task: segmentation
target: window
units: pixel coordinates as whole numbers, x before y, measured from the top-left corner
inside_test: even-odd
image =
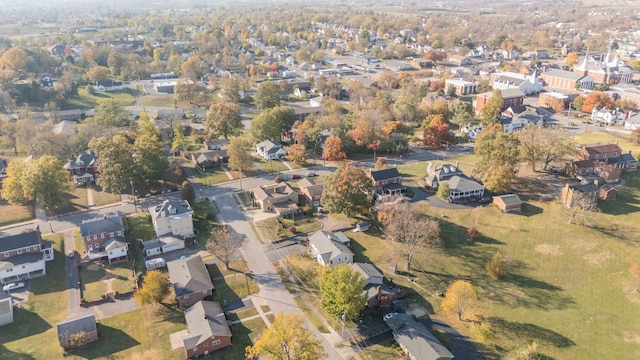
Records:
[[[32,248],[34,249],[32,250],[38,250],[38,246],[36,245],[35,244]]]
[[[9,252],[7,251],[5,251],[4,254],[5,257],[8,257],[9,256]]]
[[[97,235],[94,235],[93,238],[95,240],[97,240]]]
[[[216,339],[212,341],[212,346],[215,346],[220,344],[222,342],[218,339]]]
[[[112,231],[109,235],[110,237],[114,237],[114,233]]]
[[[30,246],[29,248],[28,246],[26,249],[27,252],[30,252],[31,250]]]
[[[90,244],[87,246],[89,247],[89,251],[92,251],[92,245]]]
[[[22,254],[22,249],[18,249],[17,252],[18,254]]]
[[[122,236],[122,231],[118,231],[118,235],[121,236]]]

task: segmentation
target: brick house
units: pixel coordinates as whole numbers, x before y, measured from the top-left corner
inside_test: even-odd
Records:
[[[523,203],[519,196],[515,194],[506,194],[508,195],[494,196],[493,198],[493,202],[499,209],[505,213],[520,213],[522,209],[521,208]]]
[[[506,89],[504,90],[500,90],[504,101],[500,112],[507,110],[509,108],[522,108],[523,106],[525,94],[519,89]],[[478,115],[481,112],[483,107],[486,105],[493,95],[493,92],[487,92],[478,95],[475,101],[475,110]]]
[[[369,173],[369,177],[372,179],[375,193],[382,195],[398,195],[404,193],[406,187],[402,185],[402,177],[395,166],[394,168],[391,168],[379,170],[371,170]]]
[[[275,211],[279,215],[284,216],[289,214],[296,213],[301,209],[297,206],[298,200],[298,193],[288,184],[285,182],[268,185],[260,186],[254,189],[254,195],[263,212]]]
[[[232,345],[232,333],[227,322],[226,317],[222,308],[218,302],[206,301],[199,301],[185,311],[185,318],[187,326],[187,334],[183,335],[182,340],[184,350],[187,359],[192,359],[200,357],[207,357],[213,352],[228,347]]]
[[[576,185],[571,185],[567,184],[563,187],[561,197],[561,202],[565,207],[572,208],[578,206],[586,209],[597,206],[598,194],[598,186],[596,182]]]
[[[54,259],[54,253],[51,241],[43,241],[39,230],[37,227],[35,230],[27,231],[19,234],[0,237],[0,283],[4,284],[40,276],[46,275],[46,267],[45,262],[50,261]]]
[[[109,262],[120,261],[127,261],[128,243],[124,237],[124,228],[121,215],[115,214],[111,214],[103,217],[85,220],[79,225],[80,230],[80,234],[84,244],[86,253],[91,260],[107,257]]]
[[[314,206],[320,206],[320,201],[323,190],[323,184],[316,184],[313,180],[308,178],[304,178],[297,183],[300,189],[300,193],[305,197],[307,204]]]
[[[96,156],[94,152],[90,150],[76,157],[72,157],[69,162],[62,167],[69,172],[72,177],[74,184],[86,183],[90,183],[96,180],[98,176],[98,173],[96,167]]]
[[[214,288],[210,277],[200,255],[195,255],[188,258],[171,261],[167,263],[170,278],[180,307],[185,308],[190,306],[198,302],[211,295]]]
[[[569,97],[563,94],[556,92],[544,92],[539,94],[538,103],[539,107],[544,107],[552,109],[557,109],[561,107],[563,109],[567,109],[569,102]]]

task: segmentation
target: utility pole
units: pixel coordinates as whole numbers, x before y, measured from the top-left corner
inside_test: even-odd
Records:
[[[345,324],[346,314],[346,310],[343,310],[342,319],[342,331],[341,340],[341,344],[344,345],[344,336]]]

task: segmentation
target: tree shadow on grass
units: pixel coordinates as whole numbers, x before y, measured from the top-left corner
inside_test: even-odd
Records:
[[[185,323],[184,314],[179,307],[176,302],[171,302],[173,303],[158,305],[154,310],[154,315],[159,317],[157,323],[162,323],[160,322],[167,321],[173,323]]]
[[[13,307],[14,323],[2,326],[0,333],[0,344],[4,344],[43,333],[50,329],[51,325],[36,313],[17,306]],[[6,357],[2,355],[2,348],[0,348],[0,359],[8,359],[12,357]]]
[[[2,345],[0,345],[0,358],[2,359],[23,360],[32,360],[36,359],[32,356],[27,354],[19,353],[14,352],[9,350],[5,347]]]
[[[529,323],[515,322],[508,321],[504,319],[495,317],[491,317],[486,320],[491,324],[492,328],[498,329],[505,333],[515,335],[521,339],[526,339],[530,341],[534,341],[540,344],[551,346],[558,348],[566,348],[575,345],[575,342],[563,335],[549,329],[544,328],[534,324]]]
[[[111,355],[139,345],[140,343],[126,333],[119,329],[97,323],[97,328],[99,337],[97,342],[89,344],[86,348],[72,351],[73,354],[77,356],[89,359],[93,359],[101,357],[110,357]]]

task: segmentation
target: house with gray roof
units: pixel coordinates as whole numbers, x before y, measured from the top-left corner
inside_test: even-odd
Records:
[[[315,257],[318,262],[323,265],[332,267],[335,265],[345,263],[353,263],[353,252],[346,246],[339,242],[334,240],[332,233],[320,230],[309,237],[309,245],[312,256]]]
[[[51,241],[43,241],[39,229],[28,231],[17,234],[0,237],[0,284],[6,284],[31,278],[46,275],[46,267],[45,263],[54,259],[54,253]]]
[[[428,176],[425,178],[426,186],[435,189],[438,187],[439,183],[447,181],[454,176],[463,176],[463,172],[458,168],[458,164],[454,165],[450,164],[444,164],[442,165],[437,165],[433,170],[427,169],[430,172]]]
[[[98,175],[96,164],[97,159],[95,153],[90,150],[77,156],[72,156],[69,162],[62,167],[69,172],[73,179],[74,184],[87,183],[93,182],[97,179]]]
[[[84,244],[86,254],[91,261],[107,257],[110,264],[114,262],[127,261],[128,243],[124,236],[124,229],[121,214],[109,214],[102,217],[85,220],[79,225],[81,238]]]
[[[381,286],[383,283],[383,274],[378,271],[372,264],[368,263],[353,263],[352,267],[356,272],[360,273],[364,280],[364,287],[365,289],[370,286]]]
[[[402,177],[398,171],[394,166],[393,168],[389,168],[380,170],[371,170],[369,173],[369,177],[373,180],[374,189],[377,194],[384,195],[398,195],[403,193],[407,189],[402,184]]]
[[[162,204],[155,206],[149,208],[155,232],[158,237],[168,234],[175,236],[181,236],[185,238],[190,238],[194,237],[193,224],[192,216],[194,211],[186,200],[165,200]]]
[[[85,346],[90,343],[98,340],[98,334],[95,316],[96,315],[93,314],[74,319],[57,324],[58,339],[61,346],[66,349],[81,347]],[[84,333],[84,336],[73,339],[75,334]],[[78,342],[78,338],[83,340],[79,341]]]
[[[174,260],[167,263],[170,278],[180,307],[185,308],[190,306],[212,294],[214,287],[208,272],[200,256],[196,255],[188,258]]]
[[[187,326],[187,332],[182,338],[183,347],[187,359],[209,356],[213,352],[228,347],[232,345],[232,333],[223,310],[218,302],[206,301],[199,301],[185,311],[185,318]]]
[[[448,349],[441,344],[438,340],[423,324],[416,321],[409,315],[405,313],[393,313],[385,315],[383,319],[387,325],[391,328],[394,338],[409,358],[413,360],[451,360],[455,357]]]
[[[450,202],[473,201],[482,198],[484,195],[484,186],[473,180],[463,176],[453,176],[448,182],[449,187],[450,191],[449,200]]]
[[[281,144],[277,144],[268,139],[256,144],[256,150],[259,156],[267,160],[280,160],[286,157],[288,153]]]

